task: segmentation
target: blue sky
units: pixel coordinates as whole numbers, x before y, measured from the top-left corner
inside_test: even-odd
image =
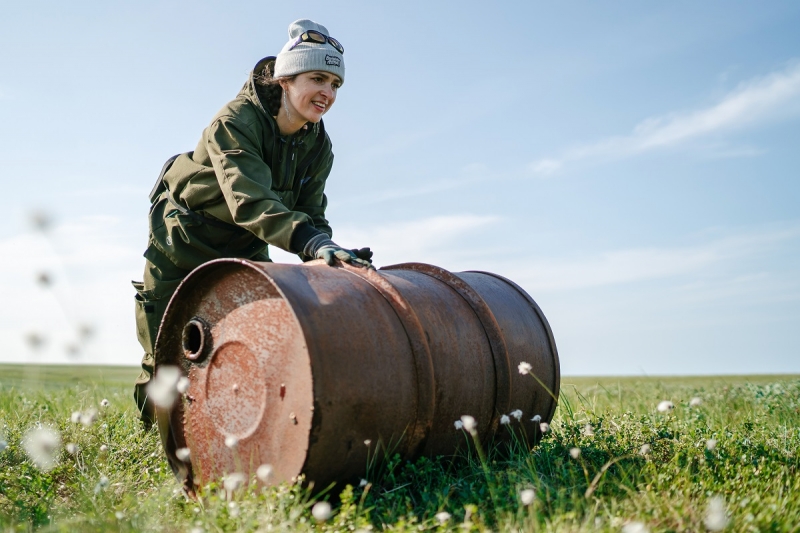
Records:
[[[347,79],[325,123],[337,157],[327,190],[335,241],[348,246],[372,246],[378,266],[420,260],[454,270],[478,269],[501,273],[520,283],[539,303],[552,325],[565,374],[695,374],[800,372],[800,31],[800,4],[785,2],[560,3],[378,2],[229,3],[129,2],[26,2],[5,6],[0,26],[0,149],[5,194],[0,201],[7,222],[0,227],[0,329],[7,341],[0,361],[65,362],[76,322],[91,322],[98,332],[77,362],[137,364],[140,354],[133,327],[131,279],[140,279],[146,235],[147,194],[165,158],[193,148],[213,114],[236,94],[257,60],[282,48],[290,21],[308,17],[325,25],[346,47]],[[27,219],[35,209],[49,213],[55,222],[47,237],[30,229]],[[49,340],[42,351],[33,354],[22,339],[36,330]],[[55,284],[46,290],[34,283],[37,272],[49,271]]]

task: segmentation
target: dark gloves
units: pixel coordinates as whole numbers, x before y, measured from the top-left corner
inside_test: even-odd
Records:
[[[369,247],[366,247],[358,249],[353,249],[351,250],[355,255],[358,258],[368,262],[371,264],[372,260],[373,253]]]
[[[369,258],[371,258],[372,254],[369,248],[363,248],[359,250],[348,250],[341,247],[328,238],[326,234],[319,234],[309,239],[303,250],[304,255],[311,257],[325,260],[328,265],[333,266],[337,258],[341,261],[356,264],[367,267],[372,268]],[[360,256],[368,256],[366,260]]]

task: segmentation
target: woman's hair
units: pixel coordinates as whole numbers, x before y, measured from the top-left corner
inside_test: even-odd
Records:
[[[275,60],[267,62],[260,71],[254,73],[254,79],[257,93],[263,104],[271,115],[276,116],[279,112],[283,90],[280,84],[281,81],[293,81],[297,76],[274,78],[274,74]]]

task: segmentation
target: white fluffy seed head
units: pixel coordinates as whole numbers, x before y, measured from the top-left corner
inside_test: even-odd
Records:
[[[660,402],[657,406],[657,410],[662,413],[666,413],[671,411],[675,408],[673,402],[666,400]]]
[[[225,440],[225,446],[232,449],[237,447],[239,442],[237,438],[234,436],[227,436]]]
[[[324,501],[320,501],[315,503],[311,511],[312,515],[317,522],[322,522],[326,521],[331,517],[332,513],[332,509],[330,503]]]
[[[572,458],[577,460],[580,457],[581,453],[581,449],[576,447],[574,447],[570,449],[569,453]]]
[[[108,449],[108,446],[104,444],[99,447],[99,451],[101,455],[107,453]]]
[[[188,377],[182,376],[178,379],[176,385],[176,390],[182,394],[188,391],[190,385],[190,381]]]
[[[651,448],[649,444],[645,443],[641,447],[639,451],[639,454],[645,456],[643,455],[647,455],[650,452]]]
[[[61,443],[60,434],[52,428],[42,426],[28,430],[23,438],[23,447],[28,457],[37,467],[43,471],[48,471],[54,467],[58,460],[58,453]]]
[[[719,496],[714,496],[709,501],[706,509],[704,522],[707,529],[714,532],[721,531],[727,526],[729,521],[726,508],[725,502],[723,498]]]
[[[232,492],[240,488],[247,481],[247,477],[242,473],[238,472],[234,472],[225,477],[223,484],[224,489],[229,492]]]
[[[532,365],[526,362],[520,362],[518,366],[518,370],[521,375],[525,375],[530,373],[532,370]]]
[[[178,382],[181,377],[181,370],[176,366],[162,366],[157,369],[155,376],[147,386],[146,388],[148,396],[157,406],[164,408],[171,408],[178,394],[177,386]]]
[[[175,450],[175,456],[180,460],[185,462],[189,460],[191,455],[190,449],[186,447],[182,447]]]
[[[79,449],[78,445],[74,443],[67,443],[65,447],[66,451],[70,454],[73,455],[77,454],[77,453]]]
[[[359,488],[362,488],[367,486],[368,482],[367,480],[362,478],[360,481],[359,486]]]
[[[455,429],[457,430],[461,430],[463,427],[463,422],[460,420],[456,420],[454,423]]]
[[[531,505],[535,499],[535,493],[534,489],[525,489],[520,492],[520,499],[521,503],[525,506]]]
[[[76,423],[76,424],[81,422],[81,412],[79,411],[75,411],[71,413],[70,419],[72,423]]]
[[[95,421],[98,413],[96,409],[92,408],[80,414],[80,420],[79,418],[80,423],[86,427],[90,427]]]
[[[584,426],[583,433],[586,436],[593,436],[594,434],[594,430],[593,426],[589,423],[588,423]]]
[[[546,422],[541,422],[539,425],[541,433],[543,433],[543,434],[548,432],[550,428],[550,425]]]
[[[110,404],[109,400],[104,398],[104,399],[101,400],[100,405],[105,408],[109,406]]]
[[[509,413],[511,417],[515,418],[518,421],[520,421],[523,415],[523,414],[522,410],[517,409]]]
[[[693,397],[690,401],[690,406],[692,407],[696,407],[700,406],[703,403],[702,398],[698,397]]]
[[[717,444],[717,440],[715,439],[708,439],[706,442],[706,446],[707,450],[712,451],[716,449]]]
[[[463,428],[470,433],[473,434],[476,432],[476,428],[477,424],[475,418],[469,415],[464,415],[460,417],[463,424]]]
[[[507,415],[503,414],[500,419],[500,424],[505,425],[509,424],[510,422],[510,417]]]
[[[532,422],[537,423],[541,422],[541,416],[537,414],[531,420]]]
[[[451,516],[451,514],[445,511],[441,511],[435,515],[436,520],[440,523],[443,524],[450,520]]]
[[[258,467],[256,471],[256,475],[259,480],[264,483],[268,483],[271,478],[273,474],[273,469],[272,465],[268,464],[263,464]]]
[[[625,524],[622,528],[622,533],[649,533],[649,529],[644,523],[636,521],[632,521]]]

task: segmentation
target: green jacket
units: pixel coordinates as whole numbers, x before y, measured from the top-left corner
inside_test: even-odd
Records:
[[[162,179],[168,190],[155,199],[150,212],[150,245],[145,257],[155,249],[165,255],[178,267],[190,270],[207,261],[222,257],[237,257],[268,260],[267,243],[297,254],[303,250],[292,249],[292,237],[295,232],[316,234],[318,230],[332,237],[332,231],[325,216],[327,200],[323,190],[333,162],[330,139],[325,135],[323,147],[303,177],[296,175],[297,165],[311,153],[320,132],[310,125],[291,136],[281,136],[277,124],[260,100],[252,74],[236,98],[221,109],[205,129],[195,151],[179,155]],[[168,199],[170,192],[176,202],[196,213],[232,225],[226,228],[204,223],[175,209]],[[256,66],[256,71],[273,58],[264,58]]]

